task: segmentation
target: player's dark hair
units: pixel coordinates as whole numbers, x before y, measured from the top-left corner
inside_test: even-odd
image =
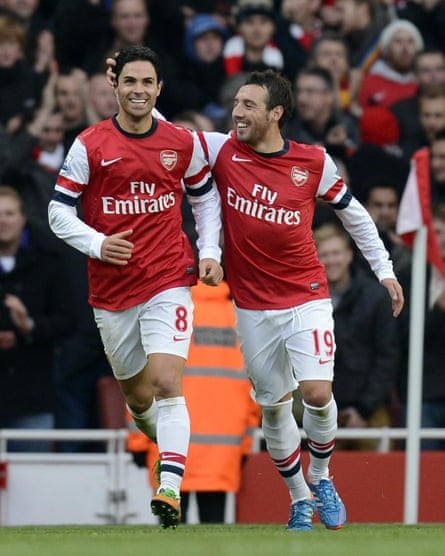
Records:
[[[116,64],[114,71],[116,75],[116,83],[125,64],[136,61],[149,61],[153,66],[159,83],[162,81],[161,66],[158,55],[150,48],[143,46],[130,46],[122,49],[115,58]]]
[[[283,114],[279,121],[279,127],[282,128],[291,116],[294,108],[293,96],[290,81],[273,70],[269,69],[265,71],[252,72],[246,79],[245,85],[257,85],[266,89],[268,93],[266,104],[268,112],[277,106],[283,106]]]

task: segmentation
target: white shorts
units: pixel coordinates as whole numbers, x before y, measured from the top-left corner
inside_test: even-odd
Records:
[[[94,315],[102,340],[106,354],[116,378],[120,380],[125,380],[134,376],[144,368],[147,362],[147,357],[153,353],[173,354],[187,359],[192,332],[193,304],[189,287],[180,287],[167,290],[158,294],[146,302],[122,311],[109,311],[104,309],[94,308]]]
[[[241,309],[235,306],[237,317],[237,328],[247,373],[254,386],[254,398],[259,404],[270,405],[278,402],[284,395],[297,389],[300,381],[311,380],[323,380],[332,381],[333,375],[335,344],[331,299],[324,299],[309,302],[300,306],[282,310],[270,310],[258,311]]]

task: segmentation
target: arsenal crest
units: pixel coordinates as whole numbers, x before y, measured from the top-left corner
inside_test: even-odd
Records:
[[[172,150],[163,150],[160,154],[160,160],[162,165],[169,171],[174,170],[172,169],[176,166],[177,160],[177,152]]]
[[[309,177],[309,173],[308,169],[304,170],[298,167],[294,166],[291,170],[291,178],[295,186],[299,187],[304,185],[307,181]]]

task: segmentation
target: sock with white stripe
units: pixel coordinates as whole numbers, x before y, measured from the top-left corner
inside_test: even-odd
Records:
[[[304,410],[303,417],[303,427],[307,435],[307,441],[310,454],[310,461],[308,473],[309,483],[318,484],[320,480],[329,478],[329,464],[331,456],[335,446],[335,440],[337,429],[337,406],[333,395],[331,399],[324,407],[315,407],[308,404],[303,401]]]
[[[302,499],[311,497],[311,493],[305,481],[301,466],[300,454],[301,444],[301,439],[297,424],[292,412],[292,400],[287,401],[267,406],[262,406],[262,428],[267,448],[273,462],[289,489],[290,495],[292,502]]]
[[[158,400],[159,413],[157,431],[158,445],[161,463],[160,470],[160,488],[167,488],[172,489],[179,497],[180,487],[182,482],[190,439],[190,423],[189,414],[186,406],[185,397],[177,397]]]

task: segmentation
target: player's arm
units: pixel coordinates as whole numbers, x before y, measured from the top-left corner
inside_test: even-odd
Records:
[[[197,244],[199,255],[199,261],[200,279],[209,285],[217,285],[223,277],[223,271],[220,265],[221,251],[219,244],[221,228],[221,209],[219,195],[211,177],[208,163],[201,144],[196,133],[193,133],[193,153],[191,162],[184,178],[187,199],[191,206],[196,225],[198,237]]]
[[[378,233],[377,227],[368,212],[358,200],[350,192],[339,175],[335,164],[330,156],[326,154],[322,178],[319,185],[318,195],[334,208],[345,229],[351,236],[380,282],[387,290],[392,300],[393,314],[396,318],[400,313],[404,304],[404,298],[402,289],[394,274],[392,262],[386,249]]]
[[[51,230],[61,239],[71,246],[92,258],[97,258],[112,264],[125,265],[131,256],[133,244],[126,239],[131,234],[131,230],[127,230],[107,237],[107,236],[88,225],[78,217],[77,206],[82,190],[89,181],[89,166],[84,145],[76,138],[66,158],[57,180],[52,199],[48,207],[48,219]]]
[[[127,238],[132,234],[132,230],[127,230],[108,236],[99,232],[81,220],[77,215],[77,211],[68,205],[60,201],[52,200],[49,204],[48,214],[50,228],[57,236],[71,246],[92,258],[97,258],[107,263],[122,266],[126,265],[131,257],[132,250],[134,246]]]

